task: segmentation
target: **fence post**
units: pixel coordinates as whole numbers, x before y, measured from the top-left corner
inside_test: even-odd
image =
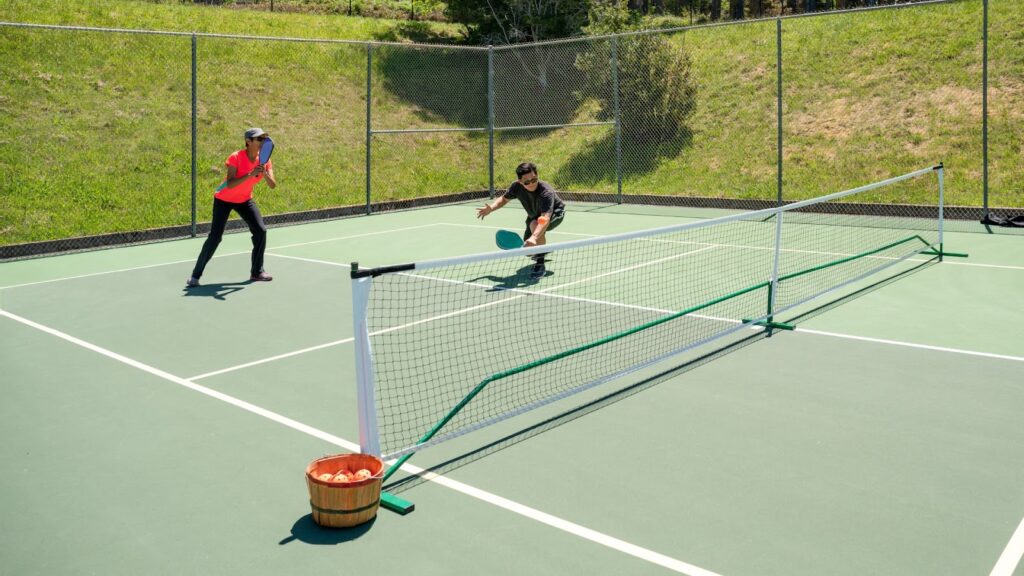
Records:
[[[782,40],[782,20],[780,16],[776,21],[777,61],[777,205],[781,206],[783,203],[783,84],[782,51],[783,47]]]
[[[988,12],[989,0],[983,0],[983,55],[982,78],[982,110],[983,120],[982,124],[983,140],[983,219],[987,220],[989,213],[989,196],[988,123]]]
[[[618,36],[612,36],[611,57],[611,67],[613,98],[613,107],[615,134],[615,164],[617,183],[616,203],[622,204],[622,164],[621,141],[621,123],[619,97],[618,72],[618,61],[617,54]]]
[[[488,57],[487,55],[488,75],[487,101],[488,109],[488,158],[489,180],[489,198],[494,198],[495,193],[494,184],[494,78],[493,55],[493,46],[488,44]]]
[[[372,118],[371,114],[372,98],[372,44],[366,44],[367,54],[367,75],[366,98],[366,157],[365,161],[366,179],[365,187],[366,201],[366,214],[371,215],[371,187],[372,163],[371,159],[372,143]]]
[[[194,32],[191,37],[191,237],[197,237],[197,37]]]

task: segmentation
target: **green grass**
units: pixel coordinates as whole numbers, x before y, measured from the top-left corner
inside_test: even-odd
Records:
[[[0,27],[0,244],[189,224],[191,214],[191,37],[74,32]],[[942,5],[784,20],[784,187],[786,199],[801,199],[882,179],[942,161],[946,166],[949,204],[981,205],[981,3],[969,0]],[[241,131],[252,124],[266,128],[279,144],[274,160],[280,188],[257,191],[265,214],[365,203],[367,45],[198,38],[198,219],[209,220],[209,194],[223,177],[225,156],[241,146]],[[624,145],[624,192],[771,199],[776,195],[776,75],[774,21],[687,31],[671,36],[690,53],[698,95],[686,136],[673,142]],[[443,24],[234,9],[173,2],[10,0],[0,4],[0,20],[8,21],[207,33],[364,41],[456,43],[461,29]],[[377,46],[373,50],[373,128],[486,127],[486,51]],[[377,134],[372,141],[374,201],[446,194],[488,186],[486,133],[409,134]],[[990,177],[992,206],[1023,206],[1024,12],[995,2],[990,13]],[[595,121],[596,102],[588,97],[577,108],[574,94],[587,91],[583,76],[571,65],[582,43],[571,43],[540,51],[495,52],[498,126]],[[539,163],[543,178],[566,190],[615,191],[614,133],[606,126],[496,134],[495,184],[501,188],[513,178],[513,166],[526,159]],[[929,202],[934,184],[900,190],[897,198],[877,197],[877,201]]]
[[[286,13],[298,13],[359,16],[364,17],[445,21],[446,3],[438,0],[207,0],[208,4],[245,10],[272,11]],[[165,4],[192,4],[194,0],[150,0],[151,2]]]

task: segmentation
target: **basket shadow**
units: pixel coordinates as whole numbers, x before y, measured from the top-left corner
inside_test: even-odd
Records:
[[[278,545],[285,545],[295,541],[299,541],[307,544],[318,545],[338,545],[358,539],[369,531],[376,522],[376,517],[362,524],[353,527],[341,528],[322,527],[314,522],[311,512],[298,519],[291,528],[291,535],[281,540]]]

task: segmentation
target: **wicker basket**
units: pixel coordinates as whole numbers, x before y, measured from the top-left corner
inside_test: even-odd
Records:
[[[313,519],[318,525],[328,527],[351,527],[367,522],[375,517],[379,506],[381,491],[381,481],[384,471],[383,462],[377,457],[366,454],[341,454],[317,459],[308,466],[306,472],[306,480],[309,492]],[[343,469],[357,470],[366,468],[373,475],[368,479],[345,483],[337,483],[320,480],[320,475],[327,473],[334,474]]]

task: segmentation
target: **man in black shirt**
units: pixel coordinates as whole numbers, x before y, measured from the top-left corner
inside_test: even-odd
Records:
[[[518,198],[527,213],[526,228],[523,237],[525,246],[537,246],[546,244],[546,232],[555,228],[564,220],[565,204],[551,185],[538,179],[536,166],[532,163],[522,163],[516,169],[517,180],[510,185],[504,195],[497,198],[493,203],[477,209],[478,218],[482,219],[494,211],[501,208],[511,200]],[[545,273],[545,257],[547,253],[534,255],[535,264],[530,274],[531,278],[540,279]]]

